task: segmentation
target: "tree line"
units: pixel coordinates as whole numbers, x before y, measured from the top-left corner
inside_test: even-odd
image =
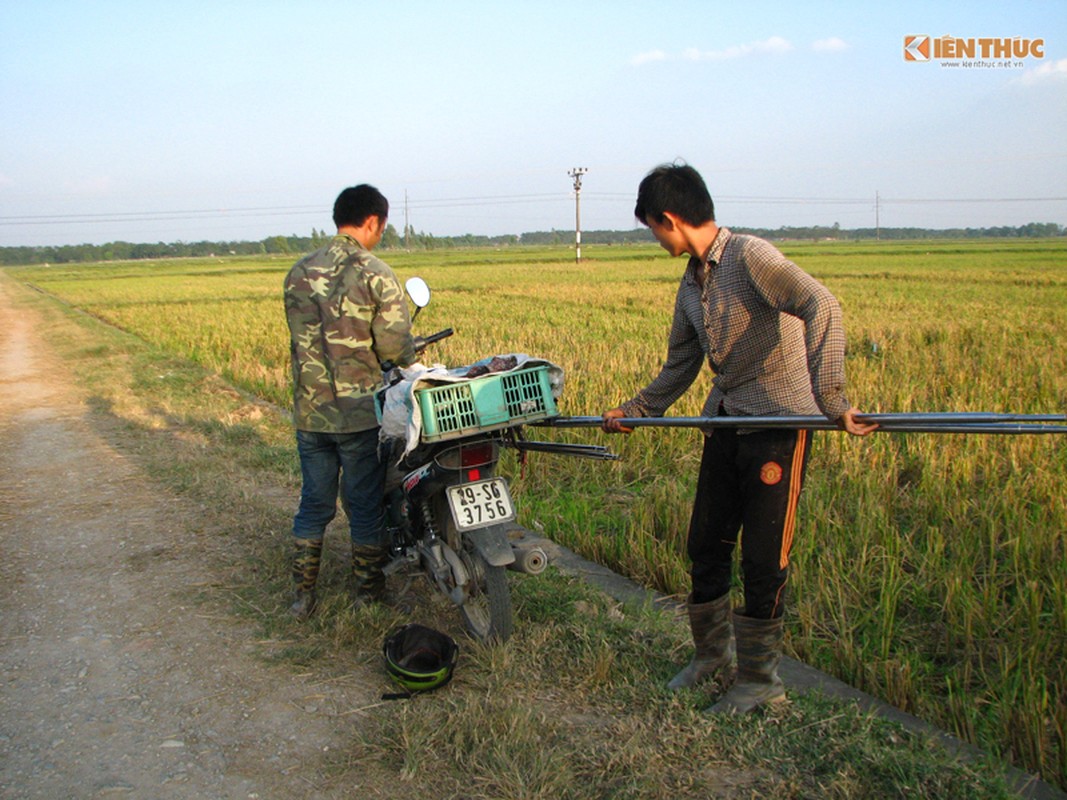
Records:
[[[193,257],[221,257],[229,255],[290,255],[295,257],[324,245],[332,236],[325,231],[312,229],[311,236],[274,236],[256,241],[220,241],[137,243],[119,241],[102,244],[0,247],[0,265],[55,264]],[[775,229],[731,227],[735,232],[752,234],[774,241],[803,240],[887,240],[1057,237],[1067,235],[1067,229],[1055,223],[1031,223],[1016,227],[934,229],[916,228],[863,228],[844,230],[836,223],[830,226],[782,227]],[[555,230],[493,236],[467,234],[459,236],[438,236],[408,228],[400,233],[389,223],[380,246],[383,250],[429,250],[454,248],[532,246],[574,246],[574,230]],[[649,230],[642,227],[624,231],[606,230],[582,231],[582,244],[620,245],[655,241]]]

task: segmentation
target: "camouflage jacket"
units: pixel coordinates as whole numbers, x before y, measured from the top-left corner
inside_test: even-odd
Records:
[[[388,361],[404,366],[415,361],[410,318],[403,289],[393,271],[351,236],[338,235],[326,246],[302,258],[290,270],[284,282],[285,307],[290,334],[291,360],[294,395],[294,424],[298,430],[332,433],[356,432],[377,427],[372,395],[382,382],[381,362]]]

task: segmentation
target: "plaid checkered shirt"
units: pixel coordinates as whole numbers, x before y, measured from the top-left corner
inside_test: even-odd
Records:
[[[691,258],[678,289],[666,360],[656,379],[621,406],[626,417],[661,416],[689,388],[698,375],[705,359],[714,373],[712,389],[704,405],[703,415],[765,416],[822,414],[835,421],[851,407],[844,393],[844,362],[845,340],[841,310],[834,295],[765,240],[720,229],[704,259]],[[703,274],[703,288],[697,273]]]

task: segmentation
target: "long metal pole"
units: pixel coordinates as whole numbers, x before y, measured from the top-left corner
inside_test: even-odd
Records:
[[[1043,423],[1067,423],[1067,415],[1042,414],[1032,415],[990,413],[962,413],[939,412],[935,413],[867,414],[856,417],[861,421],[878,423],[882,432],[1018,434],[1042,434],[1067,433],[1067,425],[1038,424]],[[778,429],[802,429],[837,430],[839,426],[822,416],[719,416],[715,417],[654,417],[618,418],[618,423],[627,428],[650,427],[689,428]],[[559,417],[534,424],[562,428],[585,427],[598,427],[604,423],[602,417]]]

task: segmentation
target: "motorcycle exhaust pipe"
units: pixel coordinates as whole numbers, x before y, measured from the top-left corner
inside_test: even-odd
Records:
[[[537,575],[543,572],[548,564],[548,556],[540,546],[521,546],[511,545],[515,558],[514,562],[507,565],[508,569],[531,575]]]

